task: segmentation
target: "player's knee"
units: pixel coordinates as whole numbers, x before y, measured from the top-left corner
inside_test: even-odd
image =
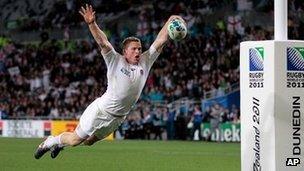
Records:
[[[73,137],[72,139],[71,137],[70,144],[72,146],[76,146],[80,144],[80,143],[84,140],[78,137]]]
[[[75,146],[79,145],[82,141],[77,139],[73,139],[71,142],[71,146]]]

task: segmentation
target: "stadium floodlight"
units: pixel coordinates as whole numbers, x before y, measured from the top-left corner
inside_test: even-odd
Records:
[[[254,170],[277,171],[304,171],[304,160],[303,156],[304,150],[304,126],[303,118],[304,106],[304,41],[292,40],[288,40],[287,33],[287,0],[275,0],[275,15],[274,40],[242,42],[240,50],[240,65],[241,99],[241,165],[242,171]]]

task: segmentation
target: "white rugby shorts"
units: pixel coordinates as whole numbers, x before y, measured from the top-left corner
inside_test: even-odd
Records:
[[[99,109],[97,103],[102,103],[102,101],[98,98],[97,98],[86,108],[84,112],[80,118],[79,123],[76,129],[76,132],[79,137],[85,139],[94,134],[95,135],[100,139],[103,139],[109,135],[113,132],[122,124],[126,117],[127,116],[121,115],[123,116],[113,116]]]

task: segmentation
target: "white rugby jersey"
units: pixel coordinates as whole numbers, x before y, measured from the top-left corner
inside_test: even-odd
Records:
[[[107,77],[108,81],[107,90],[98,100],[101,101],[97,104],[101,110],[109,114],[114,115],[127,115],[133,106],[139,98],[143,88],[145,84],[150,70],[155,60],[156,60],[160,53],[157,52],[155,48],[151,46],[150,49],[141,54],[140,60],[138,64],[136,65],[129,64],[124,57],[113,49],[106,54],[102,54],[104,59],[107,66]]]

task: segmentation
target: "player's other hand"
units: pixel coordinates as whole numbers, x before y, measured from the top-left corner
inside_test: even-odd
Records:
[[[92,7],[91,5],[86,4],[84,9],[83,5],[79,11],[79,13],[83,16],[84,20],[87,24],[90,24],[94,22],[95,20],[95,12]]]

